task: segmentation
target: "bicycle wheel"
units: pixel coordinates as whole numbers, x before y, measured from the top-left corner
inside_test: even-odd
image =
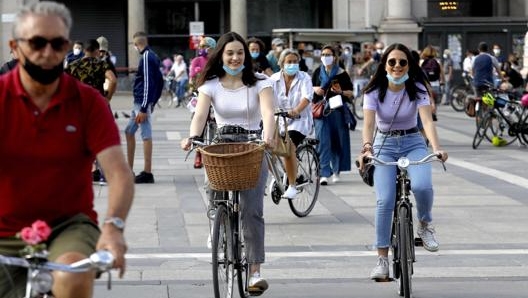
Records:
[[[363,95],[362,95],[358,97],[354,99],[353,98],[352,111],[355,117],[359,120],[363,120],[364,115],[363,114]]]
[[[520,121],[518,125],[518,129],[522,138],[526,145],[527,143],[528,145],[528,110],[525,108],[524,107],[522,114],[523,115],[524,115],[522,120]]]
[[[454,86],[451,90],[450,95],[451,98],[450,103],[452,107],[455,111],[461,112],[465,110],[465,100],[468,94],[469,93],[466,85],[465,84],[461,84],[461,85]]]
[[[288,201],[291,211],[298,217],[306,217],[313,209],[317,200],[320,186],[319,161],[318,155],[313,146],[304,144],[298,147],[296,153],[298,161],[297,175],[298,175],[296,183],[297,185],[298,193],[296,198]]]
[[[224,204],[220,204],[217,208],[215,215],[214,225],[212,239],[212,257],[213,279],[213,285],[215,298],[232,298],[233,294],[234,270],[232,245],[233,241],[230,221],[228,212]]]
[[[412,270],[413,262],[412,249],[411,245],[414,245],[413,235],[410,234],[410,220],[408,210],[405,206],[399,207],[398,215],[399,249],[399,255],[400,263],[401,275],[399,279],[399,295],[408,298],[412,297]]]
[[[479,121],[479,125],[478,125],[473,139],[472,148],[476,150],[484,138],[485,136],[486,138],[488,127],[490,126],[491,116],[491,115],[492,114],[488,113],[483,116],[482,120]]]
[[[167,89],[164,88],[160,97],[157,104],[162,108],[170,108],[173,104],[173,97],[172,92],[171,92]]]

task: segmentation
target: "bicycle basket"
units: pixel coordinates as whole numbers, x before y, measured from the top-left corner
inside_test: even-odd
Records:
[[[202,160],[212,189],[221,191],[238,190],[247,190],[255,187],[259,179],[264,150],[264,145],[260,145],[249,143],[221,143],[204,147],[199,149],[202,154]]]

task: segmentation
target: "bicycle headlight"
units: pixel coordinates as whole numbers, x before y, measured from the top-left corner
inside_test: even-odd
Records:
[[[53,278],[51,272],[47,270],[36,269],[32,274],[31,277],[31,286],[33,290],[33,292],[46,294],[45,293],[50,293],[52,286],[53,282]]]
[[[407,168],[409,165],[410,164],[410,160],[406,157],[400,157],[398,160],[398,167],[403,168]]]

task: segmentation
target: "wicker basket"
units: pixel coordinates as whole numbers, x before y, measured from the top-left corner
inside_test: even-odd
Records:
[[[202,154],[202,159],[212,189],[221,191],[244,190],[254,188],[257,184],[260,173],[263,156],[264,146],[250,143],[221,143],[204,147],[199,149]]]

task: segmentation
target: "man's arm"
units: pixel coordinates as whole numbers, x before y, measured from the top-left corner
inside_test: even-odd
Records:
[[[117,145],[105,149],[97,155],[97,159],[104,173],[108,183],[108,206],[106,211],[105,218],[117,217],[126,220],[133,201],[134,191],[134,185],[132,172],[128,164],[125,159],[121,146]],[[97,249],[104,249],[108,250],[114,255],[116,259],[114,267],[120,269],[120,276],[123,275],[125,267],[125,260],[124,256],[127,250],[126,244],[122,230],[117,229],[113,224],[103,224],[102,232],[97,244]]]
[[[112,98],[112,97],[116,90],[117,84],[117,79],[113,71],[109,69],[105,71],[105,83],[109,84],[108,85],[105,96],[109,103]]]

